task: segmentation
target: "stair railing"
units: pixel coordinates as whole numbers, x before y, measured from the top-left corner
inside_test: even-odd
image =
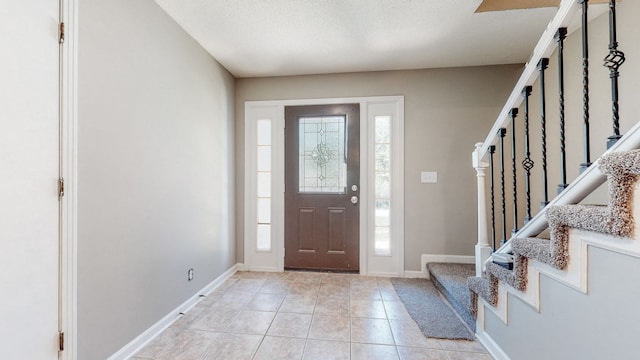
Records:
[[[511,251],[506,229],[505,166],[505,136],[509,131],[511,150],[513,231],[510,238],[536,236],[549,226],[543,212],[547,205],[577,204],[606,181],[606,177],[592,164],[590,138],[589,59],[588,24],[589,0],[562,0],[557,12],[538,42],[529,61],[484,142],[477,143],[473,155],[473,165],[477,172],[478,186],[478,242],[476,246],[476,274],[481,276],[485,261],[490,261],[492,252],[507,253]],[[573,18],[581,14],[582,58],[582,116],[583,138],[583,161],[580,165],[580,174],[571,183],[567,183],[566,163],[564,57],[564,41],[567,35],[567,29]],[[545,71],[549,64],[549,57],[557,49],[558,55],[558,85],[561,177],[557,196],[548,200]],[[618,50],[615,0],[609,0],[609,52],[604,61],[604,66],[610,70],[613,134],[607,138],[607,152],[640,148],[640,122],[635,124],[625,135],[620,134],[618,92],[619,67],[625,62],[625,54]],[[541,211],[531,217],[531,201],[530,178],[534,163],[530,156],[529,137],[529,97],[536,79],[540,88],[542,172],[542,192]],[[524,150],[522,163],[525,179],[526,212],[519,229],[516,163],[517,157],[515,128],[519,107],[524,100]],[[494,190],[494,155],[497,145],[499,149],[502,239],[500,248],[496,250],[496,224]],[[488,234],[485,188],[485,169],[490,166],[491,180],[491,245]]]

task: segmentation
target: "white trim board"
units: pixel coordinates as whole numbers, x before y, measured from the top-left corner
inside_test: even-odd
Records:
[[[107,359],[108,360],[127,360],[148,344],[181,317],[181,313],[185,313],[193,307],[202,299],[202,295],[208,295],[244,266],[238,263],[233,266],[199,291],[161,319]]]
[[[421,254],[421,271],[425,278],[430,279],[429,273],[426,269],[426,264],[432,262],[438,262],[469,264],[475,264],[475,256],[452,255],[432,254]]]
[[[245,268],[249,270],[268,270],[284,271],[284,130],[284,106],[360,103],[360,130],[361,134],[360,151],[360,275],[381,274],[385,276],[404,277],[404,107],[404,96],[380,96],[378,97],[365,97],[264,101],[245,101],[245,152],[244,257]],[[392,248],[390,256],[380,256],[373,253],[373,226],[372,220],[375,202],[373,198],[372,173],[373,155],[373,127],[368,125],[376,115],[392,115],[392,208]],[[255,228],[257,214],[255,213],[257,180],[253,175],[257,170],[257,157],[255,149],[257,136],[257,121],[262,119],[271,120],[271,172],[272,176],[271,185],[272,203],[271,216],[271,249],[267,251],[257,251]]]
[[[77,166],[78,138],[77,134],[78,108],[77,98],[78,94],[78,49],[77,45],[78,33],[78,0],[60,0],[60,19],[65,25],[65,40],[61,47],[62,62],[61,66],[60,107],[60,143],[61,147],[60,162],[60,175],[65,181],[65,194],[60,201],[60,261],[59,328],[65,335],[65,350],[58,353],[61,360],[77,360],[77,216],[78,212],[77,197]]]

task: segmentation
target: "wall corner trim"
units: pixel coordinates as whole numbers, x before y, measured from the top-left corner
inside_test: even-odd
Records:
[[[125,360],[131,357],[154,339],[177,320],[181,317],[180,313],[185,313],[193,307],[202,299],[199,295],[203,294],[208,295],[233,275],[244,268],[244,264],[237,263],[230,268],[192,296],[157,322],[111,356],[106,360]]]

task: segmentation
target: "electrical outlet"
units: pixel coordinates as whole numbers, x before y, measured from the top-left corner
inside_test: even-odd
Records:
[[[193,268],[190,268],[188,271],[188,281],[192,281],[194,276],[194,272]]]
[[[437,183],[437,172],[421,172],[421,182],[424,183]]]

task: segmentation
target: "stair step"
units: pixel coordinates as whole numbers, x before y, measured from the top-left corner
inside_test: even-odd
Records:
[[[486,272],[496,277],[516,289],[523,292],[526,290],[527,280],[527,257],[517,255],[513,263],[511,263],[512,269],[506,268],[498,264],[492,263],[488,263],[486,267]]]
[[[492,275],[488,275],[488,278],[484,277],[471,277],[467,278],[467,285],[470,291],[471,297],[470,311],[473,316],[477,318],[478,296],[482,298],[495,307],[498,302],[498,296],[497,292],[498,282],[498,278]]]
[[[433,283],[449,302],[458,314],[467,324],[472,330],[475,329],[475,320],[473,315],[470,311],[471,302],[470,298],[469,289],[467,285],[467,278],[471,276],[475,275],[475,264],[445,263],[428,263],[427,268]]]
[[[522,256],[539,261],[558,268],[557,264],[563,262],[555,258],[552,248],[551,240],[539,238],[517,238],[512,240],[511,245],[514,252]]]

